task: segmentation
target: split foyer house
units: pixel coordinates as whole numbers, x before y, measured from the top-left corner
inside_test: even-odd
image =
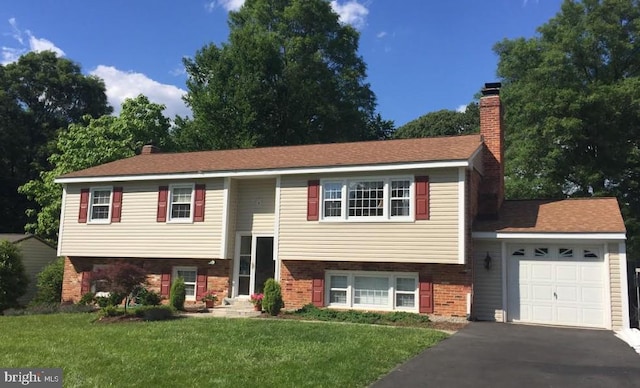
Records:
[[[60,176],[56,181],[64,186],[58,251],[65,259],[63,299],[75,301],[91,289],[91,272],[119,258],[138,264],[147,272],[149,287],[168,296],[172,279],[182,276],[187,286],[187,300],[196,301],[209,289],[229,298],[245,298],[258,291],[270,276],[281,282],[286,308],[297,308],[309,303],[330,308],[394,310],[501,321],[542,323],[590,327],[613,328],[629,327],[626,281],[625,229],[616,198],[604,198],[545,201],[504,201],[503,134],[499,84],[486,84],[480,103],[481,127],[480,135],[166,154],[152,146],[145,146],[140,155]]]

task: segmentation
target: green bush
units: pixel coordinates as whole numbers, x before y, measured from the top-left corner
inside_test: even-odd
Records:
[[[346,310],[320,309],[312,304],[304,305],[301,309],[294,312],[295,315],[314,320],[327,321],[334,321],[355,323],[393,325],[422,326],[430,322],[429,316],[406,312],[399,312],[383,313],[362,311]]]
[[[146,321],[155,321],[171,319],[174,314],[174,309],[170,306],[142,306],[135,309],[135,315],[140,318]]]
[[[81,298],[78,302],[79,305],[91,305],[95,303],[96,303],[95,298],[95,294],[91,292],[86,292],[88,293],[83,294]]]
[[[272,278],[266,280],[264,287],[264,296],[262,302],[262,309],[272,316],[278,315],[284,306],[280,284]]]
[[[64,257],[60,257],[48,265],[37,275],[37,293],[32,303],[35,304],[55,304],[60,303],[61,299],[64,268]]]
[[[96,309],[95,307],[91,305],[73,304],[64,304],[59,306],[58,311],[58,312],[63,313],[86,313],[95,311]]]
[[[108,305],[108,306],[101,308],[99,315],[102,317],[111,317],[120,316],[125,314],[124,310],[122,310],[112,305]]]
[[[15,245],[5,240],[0,241],[0,311],[13,307],[17,307],[19,302],[16,300],[27,292],[28,279],[24,268],[20,251]]]
[[[170,305],[177,310],[182,311],[184,310],[184,305],[186,297],[186,292],[184,280],[182,277],[177,277],[179,278],[175,279],[171,287],[170,294]]]
[[[161,304],[162,299],[161,295],[155,292],[142,287],[141,287],[137,294],[138,303],[144,306],[157,306]]]
[[[107,297],[95,297],[95,302],[98,306],[102,308],[110,306],[119,306],[123,300],[125,296],[124,295],[117,292],[111,292],[109,296]]]

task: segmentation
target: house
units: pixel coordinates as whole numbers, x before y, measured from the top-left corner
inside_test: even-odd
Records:
[[[37,292],[37,276],[45,267],[56,259],[56,248],[51,245],[47,242],[32,234],[0,234],[0,241],[4,240],[8,241],[20,249],[23,264],[29,281],[26,293],[17,300],[20,304],[24,305],[31,301],[35,296]]]
[[[150,287],[168,296],[172,279],[182,276],[187,284],[187,299],[196,302],[208,289],[233,298],[244,298],[261,289],[265,279],[273,277],[281,282],[286,307],[295,308],[309,303],[334,308],[405,311],[492,320],[609,328],[629,327],[626,287],[625,227],[615,198],[550,201],[504,201],[503,134],[499,84],[486,84],[480,103],[481,135],[166,154],[152,146],[145,146],[140,155],[67,174],[56,179],[64,186],[58,252],[66,258],[62,299],[76,301],[91,288],[91,271],[118,258],[139,264],[147,273]]]

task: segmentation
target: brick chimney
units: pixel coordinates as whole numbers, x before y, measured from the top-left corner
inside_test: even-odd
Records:
[[[486,83],[481,92],[482,96],[480,100],[480,131],[485,146],[483,152],[484,175],[480,184],[479,203],[479,216],[483,218],[497,218],[498,212],[504,200],[504,143],[503,116],[502,107],[499,95],[501,83]]]
[[[158,147],[152,144],[147,144],[142,147],[141,154],[144,155],[159,153],[161,153],[161,149]]]

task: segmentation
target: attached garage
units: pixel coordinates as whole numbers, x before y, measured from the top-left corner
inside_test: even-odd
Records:
[[[505,201],[497,219],[479,221],[474,224],[474,279],[473,316],[477,319],[504,322],[556,325],[563,326],[618,329],[629,325],[626,273],[625,232],[624,225],[615,198],[549,201]]]
[[[606,287],[606,273],[603,256],[597,247],[587,247],[551,246],[541,244],[527,246],[517,245],[509,246],[508,267],[507,271],[508,321],[517,322],[605,328],[608,316],[605,301],[607,296]]]

